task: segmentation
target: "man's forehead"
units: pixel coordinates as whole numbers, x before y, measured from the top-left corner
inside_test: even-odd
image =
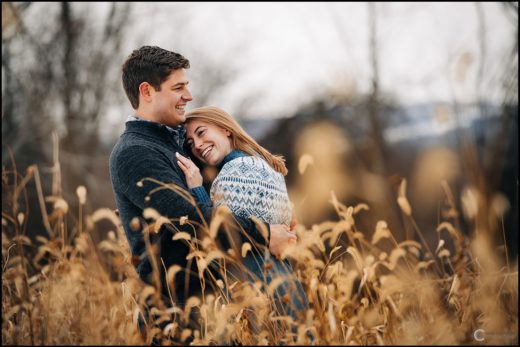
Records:
[[[170,74],[166,80],[166,82],[173,84],[178,84],[176,83],[183,84],[187,84],[190,82],[189,81],[185,74],[184,69],[177,69],[179,70],[175,70],[171,73]]]

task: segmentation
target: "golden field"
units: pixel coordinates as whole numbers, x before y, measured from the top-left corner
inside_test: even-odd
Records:
[[[89,215],[84,213],[87,193],[83,186],[77,189],[77,210],[73,211],[54,186],[56,195],[43,196],[38,167],[30,166],[23,175],[9,170],[3,170],[2,244],[2,343],[6,345],[149,345],[153,339],[167,345],[215,345],[226,344],[249,345],[407,345],[516,344],[518,340],[518,268],[506,257],[507,249],[493,240],[505,230],[492,231],[481,227],[482,215],[499,210],[497,206],[480,201],[478,194],[466,195],[462,201],[464,214],[456,209],[455,199],[447,182],[440,182],[445,196],[446,210],[435,231],[437,242],[434,247],[428,244],[414,218],[412,207],[407,199],[406,180],[400,181],[395,204],[414,229],[411,239],[399,240],[385,221],[379,220],[371,230],[359,230],[357,226],[370,209],[369,205],[344,206],[331,192],[329,199],[337,214],[337,220],[313,224],[309,229],[300,224],[295,227],[300,241],[285,251],[303,285],[311,307],[295,321],[274,311],[271,294],[279,283],[274,282],[265,290],[260,290],[259,283],[252,285],[228,278],[224,281],[205,279],[206,288],[217,289],[202,298],[191,298],[185,309],[166,307],[157,301],[157,289],[139,281],[131,262],[131,257],[119,218],[111,209],[101,208]],[[210,262],[237,263],[252,245],[244,244],[240,253],[216,250],[213,238],[226,213],[219,209],[204,238],[198,241],[191,239],[188,234],[178,233],[175,237],[184,239],[194,247],[192,255],[203,273]],[[35,188],[43,210],[32,213],[40,213],[45,230],[33,240],[28,238],[23,203],[31,186]],[[144,335],[137,330],[137,319],[145,303],[156,302],[152,310],[154,319],[147,321]],[[91,236],[99,223],[110,223],[113,227],[97,245]],[[161,224],[170,222],[149,209],[148,214],[155,222],[148,226],[144,233],[155,232]],[[473,218],[475,229],[468,236],[461,231],[460,218]],[[190,311],[199,311],[199,328],[193,331],[187,323]],[[167,271],[168,283],[175,285],[175,274],[183,269],[172,267]],[[255,314],[256,324],[250,323],[251,311]],[[53,209],[49,214],[45,209],[46,205]]]

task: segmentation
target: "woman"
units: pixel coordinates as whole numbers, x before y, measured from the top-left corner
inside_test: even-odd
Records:
[[[249,136],[231,116],[221,109],[214,107],[201,107],[186,113],[186,139],[185,146],[195,160],[209,166],[216,167],[219,171],[210,188],[211,200],[202,186],[202,177],[199,170],[189,171],[190,161],[178,154],[179,165],[186,175],[188,186],[194,193],[200,203],[212,203],[215,207],[226,204],[235,214],[246,217],[255,216],[267,223],[291,225],[291,204],[288,196],[284,178],[287,172],[283,158],[270,153]],[[296,311],[306,310],[308,305],[306,296],[301,284],[294,275],[292,267],[288,260],[278,260],[267,251],[259,257],[249,252],[244,260],[244,264],[253,277],[249,277],[250,281],[261,279],[268,284],[279,276],[283,276],[284,280],[275,293],[275,301],[282,314],[288,314],[297,319]]]

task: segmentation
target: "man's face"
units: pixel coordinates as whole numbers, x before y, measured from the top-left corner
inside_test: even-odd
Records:
[[[153,120],[162,124],[173,127],[177,126],[185,121],[185,107],[187,103],[193,99],[192,95],[188,87],[188,81],[185,75],[185,69],[181,69],[177,70],[174,70],[167,79],[161,85],[160,92],[151,87],[150,88],[152,99],[152,112]]]

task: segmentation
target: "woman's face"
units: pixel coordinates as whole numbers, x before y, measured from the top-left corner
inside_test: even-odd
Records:
[[[230,132],[216,125],[211,124],[202,120],[195,119],[187,121],[186,125],[186,141],[193,155],[207,165],[215,166],[219,164],[224,158],[228,154],[232,151]]]

